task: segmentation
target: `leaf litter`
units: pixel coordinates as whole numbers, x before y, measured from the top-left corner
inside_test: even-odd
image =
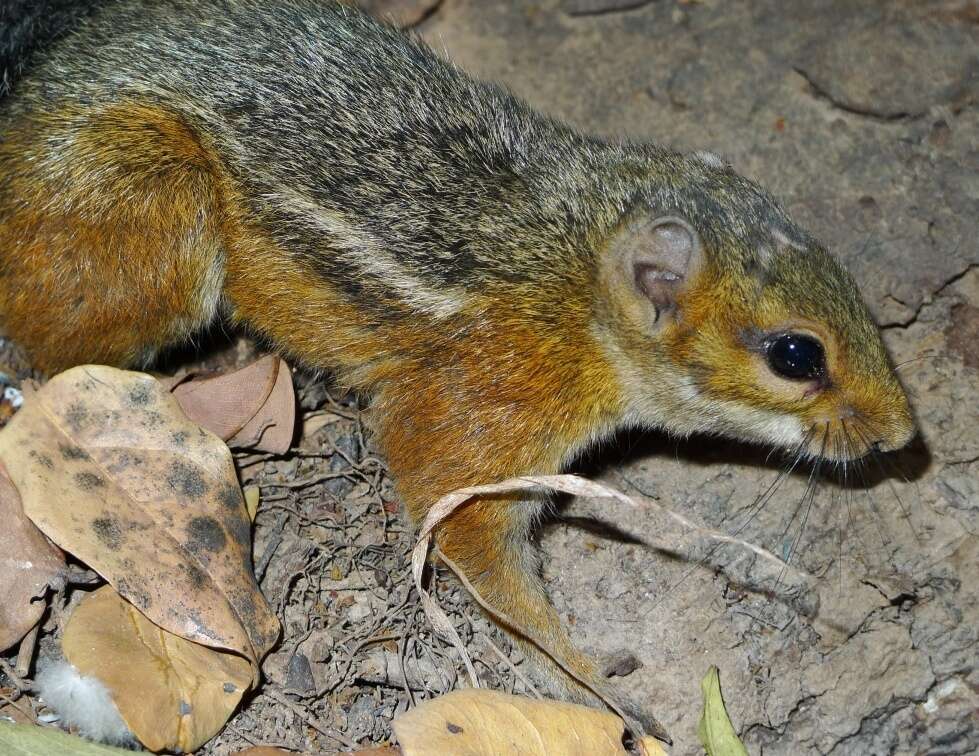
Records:
[[[151,733],[176,720],[146,715],[172,709],[201,714],[206,708],[189,693],[198,685],[193,674],[214,662],[187,662],[177,645],[201,654],[211,650],[179,639],[179,633],[234,652],[254,663],[278,627],[269,621],[263,641],[260,621],[236,632],[214,619],[236,614],[245,585],[204,597],[191,629],[181,619],[201,584],[226,585],[213,574],[242,572],[252,548],[236,553],[243,522],[259,519],[258,571],[279,615],[304,618],[309,626],[289,651],[288,676],[277,681],[277,658],[266,659],[266,682],[248,708],[204,751],[219,753],[257,741],[291,745],[350,744],[343,731],[378,742],[388,736],[395,707],[406,708],[412,695],[452,689],[456,672],[442,643],[427,647],[423,633],[394,632],[392,627],[425,624],[408,590],[394,594],[392,572],[406,573],[407,537],[392,516],[397,508],[382,466],[367,451],[356,405],[335,403],[316,385],[306,390],[306,403],[318,403],[310,415],[329,416],[288,460],[260,446],[237,454],[243,480],[248,481],[246,510],[227,448],[207,443],[200,429],[169,417],[174,397],[147,376],[91,366],[56,378],[32,396],[26,411],[0,435],[3,456],[19,469],[31,462],[29,450],[44,443],[56,451],[58,472],[18,475],[37,521],[73,555],[67,590],[54,596],[38,642],[22,643],[21,655],[58,656],[51,646],[60,636],[66,657],[83,673],[96,672],[111,685],[125,717],[149,746],[189,748],[209,729],[187,718],[168,734]],[[36,720],[50,719],[25,673],[19,674],[1,658],[0,696],[9,695]],[[335,551],[320,598],[310,605],[307,578],[319,577],[310,561],[323,546]],[[226,686],[235,677],[223,669],[220,695],[232,708],[254,675],[246,661],[246,681]],[[132,603],[123,602],[109,586],[88,594],[94,575],[77,567],[75,558],[98,571]],[[377,705],[379,685],[404,697],[393,702],[386,717]],[[392,596],[388,614],[379,616],[361,600],[369,594],[373,602]],[[355,538],[336,535],[359,530],[362,518],[378,526]],[[320,657],[313,662],[295,646],[302,642]],[[187,589],[188,564],[202,571]],[[105,392],[107,407],[85,397]],[[309,682],[319,689],[311,695],[296,692]],[[338,616],[336,622],[324,621],[329,606]],[[140,618],[153,612],[161,628]],[[153,566],[161,553],[168,572]],[[296,411],[290,380],[288,409]],[[235,498],[220,486],[233,481]],[[319,674],[330,663],[335,679]],[[256,514],[260,491],[268,500]],[[331,433],[341,426],[357,436]],[[455,589],[449,589],[459,607],[464,604]],[[232,497],[237,523],[229,522]],[[283,568],[299,571],[282,580]],[[469,632],[466,640],[490,640]],[[165,632],[168,616],[176,635]],[[155,667],[156,680],[142,673]],[[221,652],[225,662],[239,656]],[[219,527],[201,522],[209,516]]]
[[[208,374],[187,373],[161,381],[175,396],[187,418],[206,428],[228,443],[230,447],[283,454],[289,450],[293,439],[296,419],[294,387],[288,365],[275,355],[268,355],[240,369],[228,373]]]
[[[251,572],[250,525],[229,449],[218,438],[184,417],[175,398],[151,376],[100,366],[80,366],[54,377],[29,399],[0,436],[0,454],[22,498],[25,514],[54,542],[102,575],[120,594],[161,627],[196,642],[237,653],[251,662],[254,682],[259,680],[258,663],[278,637],[279,624],[264,600]],[[51,467],[45,462],[52,457],[59,461]]]

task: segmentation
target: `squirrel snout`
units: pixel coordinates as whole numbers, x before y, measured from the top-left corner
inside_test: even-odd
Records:
[[[864,448],[858,457],[873,453],[883,453],[896,451],[905,447],[914,439],[918,432],[909,406],[905,403],[901,410],[882,416],[875,422],[868,417],[855,416],[856,423],[851,425],[844,420],[843,425],[853,432],[857,439],[863,442]]]
[[[880,438],[870,444],[868,451],[885,452],[896,451],[908,445],[914,438],[917,434],[917,429],[913,421],[909,417],[905,421],[893,428],[889,428],[887,434],[882,434]]]
[[[837,461],[855,461],[874,453],[891,452],[903,448],[916,437],[918,430],[909,406],[905,401],[901,407],[882,410],[872,415],[865,409],[858,409],[852,406],[847,406],[822,417],[814,418],[808,438],[810,452],[816,456]]]

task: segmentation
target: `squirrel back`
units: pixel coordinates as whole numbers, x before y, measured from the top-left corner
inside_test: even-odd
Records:
[[[108,0],[4,0],[0,5],[0,97],[6,95],[19,79],[29,69],[31,62],[48,50],[52,44],[69,32],[83,19]]]
[[[140,364],[221,316],[244,324],[283,350],[372,396],[372,424],[410,514],[418,521],[439,495],[458,487],[520,475],[556,473],[584,447],[626,425],[656,426],[677,434],[713,432],[837,460],[906,444],[914,429],[909,407],[874,324],[852,279],[820,244],[792,221],[770,195],[712,155],[683,155],[656,146],[595,140],[539,113],[497,86],[474,80],[416,40],[340,4],[315,1],[115,0],[56,42],[0,105],[0,314],[4,329],[50,371],[81,362]],[[440,551],[462,568],[485,599],[505,612],[560,690],[572,698],[613,698],[597,666],[574,648],[544,594],[526,538],[540,503],[478,501],[455,513],[439,532]]]

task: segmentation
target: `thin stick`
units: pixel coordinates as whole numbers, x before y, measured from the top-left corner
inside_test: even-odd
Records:
[[[30,683],[23,680],[9,663],[4,659],[0,657],[0,669],[13,684],[20,694],[31,689]]]
[[[15,700],[0,692],[0,700],[5,701],[10,706],[18,711],[29,719],[33,724],[37,725],[37,718],[32,709],[25,709],[20,701]],[[30,699],[25,699],[26,701],[30,701]]]
[[[407,651],[408,635],[407,630],[399,640],[399,650],[398,657],[399,665],[403,680],[404,688],[408,696],[411,706],[414,707],[417,705],[415,699],[414,694],[408,680],[405,658]]]
[[[530,690],[537,699],[543,699],[542,695],[529,679],[524,676],[516,666],[504,652],[494,644],[492,640],[487,636],[483,636],[485,641],[502,662],[505,664],[514,675],[526,688]]]
[[[21,642],[19,647],[15,670],[20,677],[28,677],[32,661],[35,653],[40,622],[27,633]]]
[[[266,687],[263,693],[292,711],[311,727],[326,736],[353,750],[358,748],[358,744],[324,723],[318,718],[307,710],[291,701],[273,689]]]

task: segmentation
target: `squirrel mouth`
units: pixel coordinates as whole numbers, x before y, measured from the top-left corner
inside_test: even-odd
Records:
[[[914,424],[889,424],[883,427],[870,421],[857,411],[848,408],[837,416],[814,421],[809,427],[804,443],[809,455],[823,460],[842,463],[858,461],[872,454],[879,454],[897,450],[906,446],[915,435]]]

